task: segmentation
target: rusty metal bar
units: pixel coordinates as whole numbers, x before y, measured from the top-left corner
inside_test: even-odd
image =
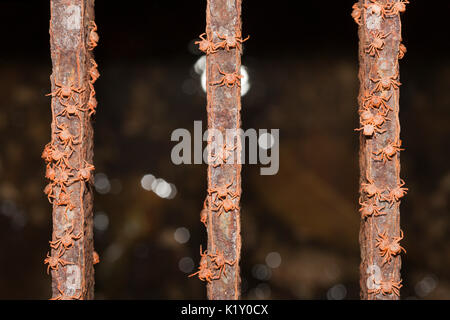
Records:
[[[207,106],[209,140],[208,193],[201,216],[201,220],[207,228],[208,238],[208,249],[202,253],[198,274],[200,279],[208,281],[207,294],[209,299],[240,299],[240,277],[239,264],[241,247],[240,224],[241,166],[240,162],[241,146],[239,138],[233,139],[227,139],[227,129],[237,135],[240,128],[241,92],[240,83],[242,76],[240,76],[242,44],[247,39],[242,39],[241,32],[241,0],[228,1],[224,0],[208,0],[206,14],[206,32],[200,36],[199,49],[207,55],[206,64]],[[219,133],[224,141],[219,141],[214,132]]]
[[[51,0],[50,41],[53,72],[51,76],[51,107],[52,111],[51,140],[46,146],[42,155],[47,164],[46,177],[50,182],[44,190],[53,206],[53,231],[50,249],[44,261],[47,266],[47,272],[51,271],[52,281],[52,299],[94,299],[93,205],[92,177],[94,168],[93,164],[93,130],[90,118],[95,112],[97,106],[93,84],[99,76],[92,52],[98,41],[97,28],[94,21],[94,0]]]
[[[400,273],[401,263],[400,253],[404,250],[399,243],[403,236],[400,226],[400,200],[406,193],[407,189],[403,187],[404,183],[400,176],[400,163],[399,154],[401,149],[399,114],[399,59],[403,58],[406,49],[402,44],[400,14],[405,11],[407,1],[391,0],[361,0],[353,5],[352,16],[359,26],[360,91],[358,99],[359,106],[360,128],[354,129],[360,132],[360,208],[361,220],[360,237],[361,255],[360,276],[361,298],[394,300],[399,299],[402,282]]]

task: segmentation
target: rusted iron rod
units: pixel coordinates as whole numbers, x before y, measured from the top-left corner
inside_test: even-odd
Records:
[[[241,0],[208,0],[206,12],[206,30],[197,43],[200,50],[206,54],[206,76],[207,98],[209,164],[207,178],[208,187],[207,196],[201,216],[201,220],[207,228],[208,238],[208,246],[206,251],[202,253],[198,274],[201,280],[207,280],[207,294],[209,299],[240,299],[240,276],[239,265],[241,246],[240,223],[241,171],[240,157],[241,153],[241,146],[238,132],[240,128],[241,92],[240,82],[242,78],[240,74],[241,65],[242,43],[248,39],[242,39],[241,24]],[[222,142],[215,133],[219,133],[223,140]]]
[[[98,41],[97,28],[94,21],[94,0],[51,0],[50,41],[53,72],[51,76],[51,108],[52,112],[51,141],[46,146],[42,155],[46,162],[46,178],[50,181],[44,190],[53,206],[53,232],[49,252],[44,260],[48,274],[51,270],[52,282],[52,299],[94,299],[93,205],[92,179],[93,173],[93,130],[90,117],[95,113],[97,104],[93,84],[99,76],[92,52]]]
[[[361,254],[360,275],[361,299],[381,299],[394,300],[399,299],[402,282],[400,273],[401,263],[400,253],[404,250],[399,243],[403,236],[400,226],[400,200],[406,193],[404,182],[400,177],[400,154],[401,149],[399,114],[399,94],[400,82],[398,61],[403,58],[406,50],[402,43],[400,14],[405,11],[406,0],[361,0],[354,4],[352,15],[359,27],[359,68],[360,91],[358,96],[360,125],[356,130],[360,132],[360,212],[361,216],[360,239]]]

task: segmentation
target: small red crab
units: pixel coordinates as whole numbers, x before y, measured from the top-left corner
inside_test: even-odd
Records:
[[[354,129],[356,131],[363,131],[363,133],[366,137],[370,137],[374,135],[374,133],[382,133],[386,132],[386,129],[381,129],[377,126],[372,123],[368,122],[362,125],[362,127]]]
[[[66,261],[60,258],[63,254],[61,251],[60,253],[59,251],[58,256],[50,256],[50,255],[48,252],[45,260],[44,258],[44,264],[48,264],[47,270],[47,274],[49,274],[50,269],[55,270],[57,271],[60,263],[63,266],[74,263]]]
[[[62,186],[60,187],[64,188],[72,183],[68,179],[74,175],[66,168],[59,168],[59,169],[56,173],[56,177],[54,180],[54,184],[57,185]]]
[[[401,1],[389,3],[387,5],[388,9],[386,11],[386,15],[389,16],[400,15],[398,14],[402,13],[406,11],[406,4],[409,4],[409,1],[405,0],[401,0]]]
[[[404,180],[400,179],[400,184],[395,188],[391,190],[388,189],[389,193],[388,196],[383,198],[384,200],[389,202],[391,208],[394,203],[395,202],[402,198],[407,193],[408,189],[409,188],[403,188],[403,187],[405,184]]]
[[[75,296],[76,295],[70,296],[65,295],[63,291],[62,291],[59,282],[57,288],[60,294],[59,295],[55,297],[50,299],[51,300],[80,300],[82,295],[82,292],[79,293],[79,295]]]
[[[382,209],[383,211],[384,207],[382,208],[378,207],[375,202],[375,201],[362,202],[360,197],[359,202],[359,203],[362,207],[359,210],[363,219],[373,216],[375,217],[377,216],[386,215],[386,213],[381,211]]]
[[[86,111],[89,110],[89,116],[91,116],[96,113],[96,109],[98,104],[97,100],[94,95],[92,95],[89,97],[88,104],[88,108],[84,110]]]
[[[400,231],[400,236],[398,237],[394,237],[391,241],[387,235],[386,232],[380,233],[379,233],[377,238],[376,239],[377,242],[375,246],[379,248],[381,256],[384,257],[383,264],[388,263],[392,260],[393,256],[400,254],[403,250],[406,254],[406,250],[402,247],[401,247],[399,243],[403,238],[403,231]]]
[[[44,194],[46,194],[49,202],[52,203],[53,203],[53,199],[55,199],[54,190],[54,184],[52,183],[50,183],[46,185],[44,189]]]
[[[228,212],[234,210],[239,209],[239,206],[235,205],[233,201],[229,198],[227,197],[220,202],[220,204],[213,208],[211,209],[214,211],[218,211],[218,215],[220,216],[223,212],[223,211]]]
[[[359,111],[360,115],[360,119],[361,127],[353,130],[357,131],[361,131],[366,137],[370,137],[374,135],[374,133],[383,133],[387,130],[380,128],[388,118],[387,119],[384,113],[378,112],[374,115],[369,109],[362,109]],[[372,98],[362,98],[367,100]]]
[[[206,281],[209,283],[213,282],[210,280],[217,280],[220,278],[219,275],[215,275],[213,270],[212,270],[209,268],[208,267],[204,268],[199,267],[199,270],[195,273],[188,276],[191,277],[198,274],[199,279],[202,281]]]
[[[219,275],[215,275],[213,270],[208,266],[208,254],[206,249],[203,253],[202,251],[202,247],[200,245],[200,252],[201,258],[199,266],[198,271],[188,276],[191,277],[197,275],[201,281],[206,281],[209,283],[213,282],[210,280],[216,280],[220,278]]]
[[[92,175],[91,174],[95,169],[94,165],[90,164],[85,160],[84,159],[85,165],[85,166],[79,170],[78,174],[78,178],[80,178],[84,180],[85,181],[89,181]]]
[[[73,191],[68,192],[63,189],[62,189],[59,194],[56,198],[54,202],[55,205],[59,206],[63,206],[67,207],[65,209],[66,218],[68,218],[67,215],[67,211],[73,210],[76,207],[72,204],[71,199],[71,195]]]
[[[364,89],[362,94],[361,92],[360,95],[358,99],[360,100],[360,104],[361,104],[363,108],[367,108],[366,106],[367,102],[371,99],[373,95],[370,90],[366,89]]]
[[[219,274],[218,278],[220,278],[223,272],[224,276],[226,276],[226,274],[224,270],[226,265],[232,266],[235,264],[236,260],[232,261],[226,260],[224,256],[223,252],[219,252],[216,248],[216,253],[214,254],[210,254],[211,260],[211,261],[217,265],[215,267],[218,271],[219,269]]]
[[[372,43],[368,44],[365,50],[365,52],[371,56],[375,56],[379,57],[379,52],[383,49],[385,44],[383,40],[384,39],[389,36],[391,32],[385,34],[378,31],[374,32],[372,32],[373,38]]]
[[[75,180],[74,178],[72,181],[72,183],[78,181],[82,181],[86,182],[90,181],[91,177],[92,177],[92,173],[95,169],[95,167],[91,164],[90,164],[85,160],[84,159],[85,166],[78,170]]]
[[[207,226],[208,217],[208,213],[207,208],[206,210],[205,208],[201,210],[200,215],[200,222],[202,222],[206,228]]]
[[[70,132],[68,125],[64,123],[61,124],[57,125],[56,124],[57,130],[56,129],[55,132],[59,137],[62,142],[64,147],[68,146],[72,149],[73,144],[77,144],[81,142],[81,139],[77,140],[77,136],[72,135]]]
[[[371,122],[372,118],[373,120],[373,115],[371,111],[367,110],[360,110],[360,122],[362,123],[366,123]]]
[[[373,289],[369,289],[368,292],[370,294],[377,294],[390,295],[394,294],[398,296],[400,296],[400,288],[402,287],[401,280],[399,282],[395,282],[392,280],[385,282],[382,281],[378,283],[376,283],[377,287],[377,288]]]
[[[88,45],[89,49],[89,50],[93,50],[97,45],[99,40],[99,36],[97,32],[97,26],[95,22],[94,21],[90,21],[89,25],[91,29],[89,33]]]
[[[213,188],[208,188],[207,193],[211,196],[212,202],[213,204],[218,199],[223,200],[228,196],[229,196],[234,199],[239,196],[228,189],[234,184],[234,177],[233,179],[229,184],[225,185],[220,185],[219,187]],[[213,199],[213,194],[215,194],[215,196]]]
[[[211,153],[208,154],[208,163],[213,165],[213,167],[217,167],[225,163],[227,163],[227,161],[232,152],[233,151],[238,147],[236,146],[231,147],[229,146],[224,144],[220,150],[219,151],[215,151],[215,155],[211,155]]]
[[[50,181],[54,181],[56,176],[56,171],[50,163],[48,165],[47,163],[46,169],[45,178],[49,179]]]
[[[66,116],[70,119],[71,116],[77,116],[81,121],[81,116],[80,111],[85,111],[82,107],[81,109],[81,105],[72,103],[67,103],[61,102],[61,106],[62,104],[64,106],[63,110],[56,115],[57,117],[60,116]]]
[[[401,84],[398,80],[397,82],[398,76],[398,72],[396,75],[390,76],[385,76],[378,78],[374,78],[370,77],[370,80],[376,83],[376,85],[372,92],[372,93],[385,90],[390,90],[391,88],[398,89]]]
[[[63,253],[74,245],[74,240],[76,240],[80,239],[83,233],[82,230],[78,235],[74,235],[73,232],[74,227],[72,223],[72,226],[65,231],[63,235],[59,238],[54,232],[54,236],[55,240],[48,242],[50,243],[50,247],[54,249],[57,249],[61,247],[61,252]]]
[[[89,71],[89,72],[91,79],[90,83],[92,84],[96,82],[96,81],[100,76],[100,74],[97,68],[98,68],[98,66],[94,59],[91,59],[91,62],[92,66]]]
[[[54,147],[52,148],[51,154],[52,160],[55,161],[55,162],[57,166],[61,165],[62,161],[68,168],[73,168],[69,165],[68,160],[68,159],[71,155],[73,151],[73,150],[69,153],[63,152],[58,149]]]
[[[232,73],[226,73],[221,70],[219,66],[218,67],[219,73],[223,75],[221,79],[222,80],[220,80],[216,82],[211,82],[210,85],[217,85],[222,86],[226,85],[229,88],[233,88],[236,84],[239,88],[241,86],[240,81],[243,77],[243,76],[238,74],[237,71],[236,71]]]
[[[400,43],[399,48],[398,54],[398,58],[399,60],[403,59],[403,58],[405,55],[407,51],[407,50],[406,46],[402,43]]]
[[[199,36],[200,39],[202,40],[198,41],[197,41],[194,43],[199,45],[199,50],[203,52],[208,55],[209,54],[215,53],[218,51],[216,46],[213,42],[210,35],[205,33],[204,33]],[[207,38],[205,39],[204,37],[206,34]]]
[[[361,185],[363,193],[364,192],[368,195],[366,196],[370,198],[374,197],[374,199],[380,199],[381,197],[381,193],[384,191],[376,187],[376,186],[373,180],[369,178],[367,178],[368,183],[362,183]]]
[[[99,263],[100,263],[100,259],[99,254],[95,251],[93,251],[93,264],[95,265]]]
[[[41,156],[44,161],[49,162],[51,162],[53,158],[52,159],[52,155],[53,147],[51,142],[49,142],[49,143],[45,145],[44,149]]]
[[[375,128],[379,128],[383,125],[386,120],[389,121],[391,120],[385,117],[385,115],[379,112],[378,113],[374,115],[368,110],[363,110],[360,114],[361,123],[365,125],[369,124],[374,126]]]
[[[208,197],[206,197],[204,202],[203,207],[200,213],[200,221],[205,225],[203,226],[207,227],[208,217],[208,210],[207,201]]]
[[[370,0],[371,3],[367,4],[364,4],[364,6],[369,14],[373,14],[379,16],[380,16],[384,19],[386,16],[386,7],[375,0]]]
[[[73,84],[65,85],[59,82],[55,79],[55,84],[58,88],[53,92],[52,92],[46,95],[49,96],[55,97],[55,96],[59,97],[61,104],[70,102],[71,98],[74,102],[74,93],[76,93],[80,94],[85,91],[85,89],[81,87],[77,88],[72,85]]]
[[[372,123],[374,126],[379,128],[380,127],[386,122],[384,121],[390,121],[390,119],[388,118],[383,114],[379,112],[378,113],[374,115],[372,119]]]
[[[358,2],[356,2],[352,7],[353,10],[351,15],[355,22],[360,26],[362,25],[362,19],[361,21],[362,11],[360,7]]]
[[[400,148],[401,146],[401,141],[400,139],[397,143],[393,143],[388,140],[389,142],[387,146],[381,149],[377,152],[373,152],[374,156],[375,154],[374,160],[379,161],[383,161],[383,163],[385,163],[389,160],[393,160],[392,159],[397,153],[398,152],[403,150],[405,149]]]
[[[389,96],[384,90],[383,93],[380,95],[371,94],[364,98],[364,104],[363,102],[364,107],[367,107],[375,109],[382,109],[383,115],[387,115],[388,112],[393,110],[387,103],[390,99],[392,96],[392,92]]]
[[[235,36],[225,35],[226,36],[221,35],[217,35],[219,39],[225,40],[217,44],[216,48],[222,48],[228,51],[231,49],[235,48],[239,51],[241,51],[241,44],[246,41],[250,38],[250,36],[246,37],[248,38],[242,39],[242,37],[240,33],[239,34]]]

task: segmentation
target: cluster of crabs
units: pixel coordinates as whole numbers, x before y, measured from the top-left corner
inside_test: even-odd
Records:
[[[217,38],[221,41],[215,43],[211,34],[204,33],[199,36],[200,40],[195,42],[199,47],[199,50],[203,52],[207,55],[214,54],[221,50],[231,51],[229,50],[234,49],[241,51],[241,47],[242,43],[248,40],[249,36],[243,40],[241,34],[231,35],[225,35],[217,34]],[[225,86],[232,89],[235,85],[240,88],[242,77],[239,70],[236,70],[230,73],[225,72],[217,65],[218,70],[221,75],[220,79],[217,81],[208,83],[211,85]]]
[[[394,0],[389,0],[385,3],[381,3],[376,0],[369,0],[369,3],[365,4],[362,7],[359,2],[355,3],[352,8],[353,10],[351,15],[357,24],[361,26],[363,22],[362,20],[365,9],[367,13],[374,15],[379,16],[384,19],[397,16],[402,13],[406,12],[406,4],[409,4],[409,1],[405,0],[396,1]]]
[[[234,178],[227,184],[221,184],[215,187],[209,187],[207,190],[207,195],[204,202],[203,207],[200,213],[200,220],[207,228],[210,213],[215,213],[219,216],[230,211],[239,210],[239,206],[234,203],[240,196],[240,192],[231,190],[236,179]],[[226,276],[224,269],[227,264],[230,266],[234,265],[235,261],[229,261],[225,259],[223,252],[218,252],[217,249],[215,254],[208,254],[205,250],[204,254],[200,248],[201,259],[199,269],[198,271],[190,276],[198,275],[200,280],[209,282],[220,279],[223,273]],[[209,149],[209,164],[214,168],[227,162],[231,152],[235,150],[237,146],[230,147],[225,144],[212,154],[211,151],[213,149]]]
[[[233,178],[233,180],[227,184],[222,184],[215,187],[209,187],[207,191],[207,196],[204,202],[203,208],[200,214],[200,221],[207,227],[210,213],[214,212],[219,216],[226,212],[234,211],[240,208],[234,203],[240,196],[239,191],[231,191],[236,178]],[[189,276],[198,275],[200,280],[209,282],[220,279],[223,273],[226,276],[224,269],[226,265],[232,266],[236,262],[225,260],[224,253],[216,250],[216,254],[211,254],[206,251],[202,252],[201,246],[200,251],[201,258],[198,271]],[[233,49],[240,51],[242,50],[241,45],[250,38],[243,39],[240,32],[233,35],[225,35],[217,34],[218,41],[214,43],[212,33],[204,33],[200,35],[200,40],[195,42],[199,47],[199,50],[203,52],[207,55],[215,54],[221,50],[229,51]],[[228,162],[230,156],[237,146],[229,146],[225,144],[213,152],[209,147],[208,159],[208,163],[214,168]],[[209,85],[216,86],[225,86],[229,88],[237,87],[241,86],[240,80],[242,79],[239,70],[229,73],[225,72],[217,65],[218,72],[221,74],[220,80],[214,82],[210,82]]]
[[[372,90],[363,90],[360,99],[360,108],[359,112],[361,127],[354,130],[361,131],[364,137],[369,139],[376,135],[387,131],[381,127],[388,121],[392,121],[388,117],[390,111],[394,111],[389,105],[392,95],[391,91],[398,89],[401,84],[398,79],[398,70],[395,75],[389,76],[370,77],[370,80],[374,85]],[[385,208],[376,204],[385,201],[390,208],[405,195],[408,189],[404,187],[405,183],[401,178],[396,187],[383,189],[377,186],[374,180],[367,176],[367,182],[361,184],[361,190],[367,200],[362,202],[363,197],[359,199],[361,218],[366,219],[386,215]],[[391,0],[381,3],[376,0],[371,0],[361,6],[359,2],[353,5],[352,17],[359,26],[363,26],[363,20],[369,16],[382,20],[398,16],[406,10],[407,0],[395,1]],[[400,246],[400,242],[403,238],[403,232],[397,237],[390,237],[386,231],[380,232],[377,226],[377,236],[375,245],[379,250],[380,255],[383,259],[383,264],[390,263],[393,257],[406,250]],[[386,138],[386,145],[378,150],[372,151],[371,159],[385,163],[394,160],[401,149],[401,141],[398,137],[394,142]],[[364,53],[374,58],[378,58],[385,45],[384,41],[391,33],[383,33],[376,30],[371,32],[367,37],[372,39],[365,45]],[[398,297],[401,286],[401,280],[397,282],[392,279],[388,281],[380,281],[376,283],[376,288],[368,290],[368,294],[380,294],[387,295],[396,294]],[[397,56],[398,60],[402,59],[406,52],[406,47],[400,43]]]
[[[74,232],[74,220],[69,219],[69,213],[76,208],[72,195],[74,191],[71,187],[76,183],[80,183],[80,193],[84,192],[86,185],[92,183],[92,174],[95,168],[79,155],[79,165],[73,165],[76,160],[73,156],[74,152],[79,153],[80,149],[75,147],[82,143],[83,135],[82,131],[77,129],[78,133],[73,133],[73,128],[87,120],[83,113],[88,112],[89,117],[94,114],[97,103],[95,98],[94,83],[100,76],[95,61],[91,58],[88,83],[90,91],[82,87],[76,87],[72,84],[65,84],[55,79],[56,90],[50,93],[53,105],[57,102],[63,109],[58,113],[54,112],[53,121],[54,128],[51,142],[46,145],[42,153],[42,157],[46,163],[46,170],[45,177],[50,181],[43,190],[49,201],[54,207],[63,209],[66,227],[62,234],[57,234],[54,230],[50,244],[50,248],[54,251],[52,255],[48,252],[44,262],[47,266],[47,274],[52,270],[58,271],[58,267],[75,264],[63,259],[64,254],[73,247],[76,241],[83,237],[83,231]],[[89,26],[90,31],[88,35],[88,50],[92,50],[96,47],[98,40],[97,27],[92,20]],[[57,287],[60,295],[54,298],[58,300],[75,299],[80,299],[81,295],[77,296],[66,296],[58,283]],[[94,250],[93,257],[93,264],[99,263],[99,255]],[[89,91],[89,100],[83,95]]]
[[[230,189],[234,183],[234,178],[229,184],[220,186],[215,188],[208,188],[208,194],[204,202],[203,208],[200,214],[200,220],[207,228],[210,211],[215,212],[220,216],[223,213],[240,209],[233,201],[240,196],[239,193],[231,191]],[[206,249],[203,253],[200,245],[200,253],[201,257],[199,269],[196,273],[190,275],[189,277],[196,275],[198,275],[199,279],[211,283],[212,280],[217,280],[221,278],[222,274],[226,276],[224,269],[226,265],[233,266],[235,261],[226,260],[223,252],[219,252],[216,248],[216,254],[209,254]]]
[[[235,260],[233,261],[226,260],[223,252],[219,252],[216,248],[216,251],[213,255],[206,250],[202,252],[202,246],[200,246],[200,254],[201,258],[199,266],[198,271],[188,276],[191,277],[197,275],[201,281],[206,281],[211,284],[212,280],[217,280],[221,278],[222,274],[226,275],[225,269],[226,265],[232,266],[235,264]]]
[[[234,183],[235,179],[234,179],[228,184],[224,185],[220,185],[216,187],[211,187],[206,190],[208,194],[206,200],[205,198],[204,207],[201,214],[201,221],[206,227],[207,223],[207,208],[211,208],[211,211],[216,212],[220,216],[223,212],[227,212],[232,211],[239,209],[239,208],[234,202],[235,199],[240,197],[240,194],[238,192],[234,192],[230,189]]]

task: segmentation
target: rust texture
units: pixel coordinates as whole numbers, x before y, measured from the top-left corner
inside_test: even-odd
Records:
[[[53,207],[53,231],[49,251],[44,261],[47,273],[51,272],[52,282],[52,299],[64,300],[71,299],[94,299],[94,270],[93,266],[95,257],[93,245],[93,190],[92,185],[93,167],[93,130],[90,117],[95,113],[96,103],[93,84],[99,76],[92,52],[98,41],[97,28],[94,21],[94,0],[51,0],[50,40],[53,71],[51,77],[51,107],[52,113],[51,140],[44,149],[42,156],[46,162],[46,178],[50,181],[44,191]]]
[[[241,154],[240,140],[226,141],[225,129],[233,129],[235,133],[240,127],[241,93],[240,82],[242,77],[240,73],[242,48],[242,43],[248,39],[241,39],[241,0],[208,0],[206,14],[206,30],[197,43],[200,50],[207,55],[206,64],[207,106],[209,138],[208,143],[208,156],[209,160],[207,177],[208,189],[200,219],[207,229],[208,237],[208,246],[206,252],[201,252],[202,256],[197,274],[201,280],[207,281],[207,294],[209,299],[240,299],[240,277],[239,264],[241,247],[240,224],[241,166],[239,161]],[[221,132],[224,140],[222,145],[211,133],[211,128]]]
[[[401,149],[399,114],[399,89],[401,85],[399,75],[399,60],[403,58],[407,48],[402,44],[400,15],[405,11],[408,1],[390,0],[361,0],[353,5],[352,16],[359,27],[360,91],[358,96],[360,125],[356,130],[360,132],[360,211],[361,217],[360,240],[361,254],[360,275],[361,299],[377,299],[396,300],[400,298],[400,290],[402,283],[400,271],[401,267],[400,254],[405,251],[400,244],[403,234],[400,228],[400,200],[405,195],[407,190],[400,176],[400,154]]]

